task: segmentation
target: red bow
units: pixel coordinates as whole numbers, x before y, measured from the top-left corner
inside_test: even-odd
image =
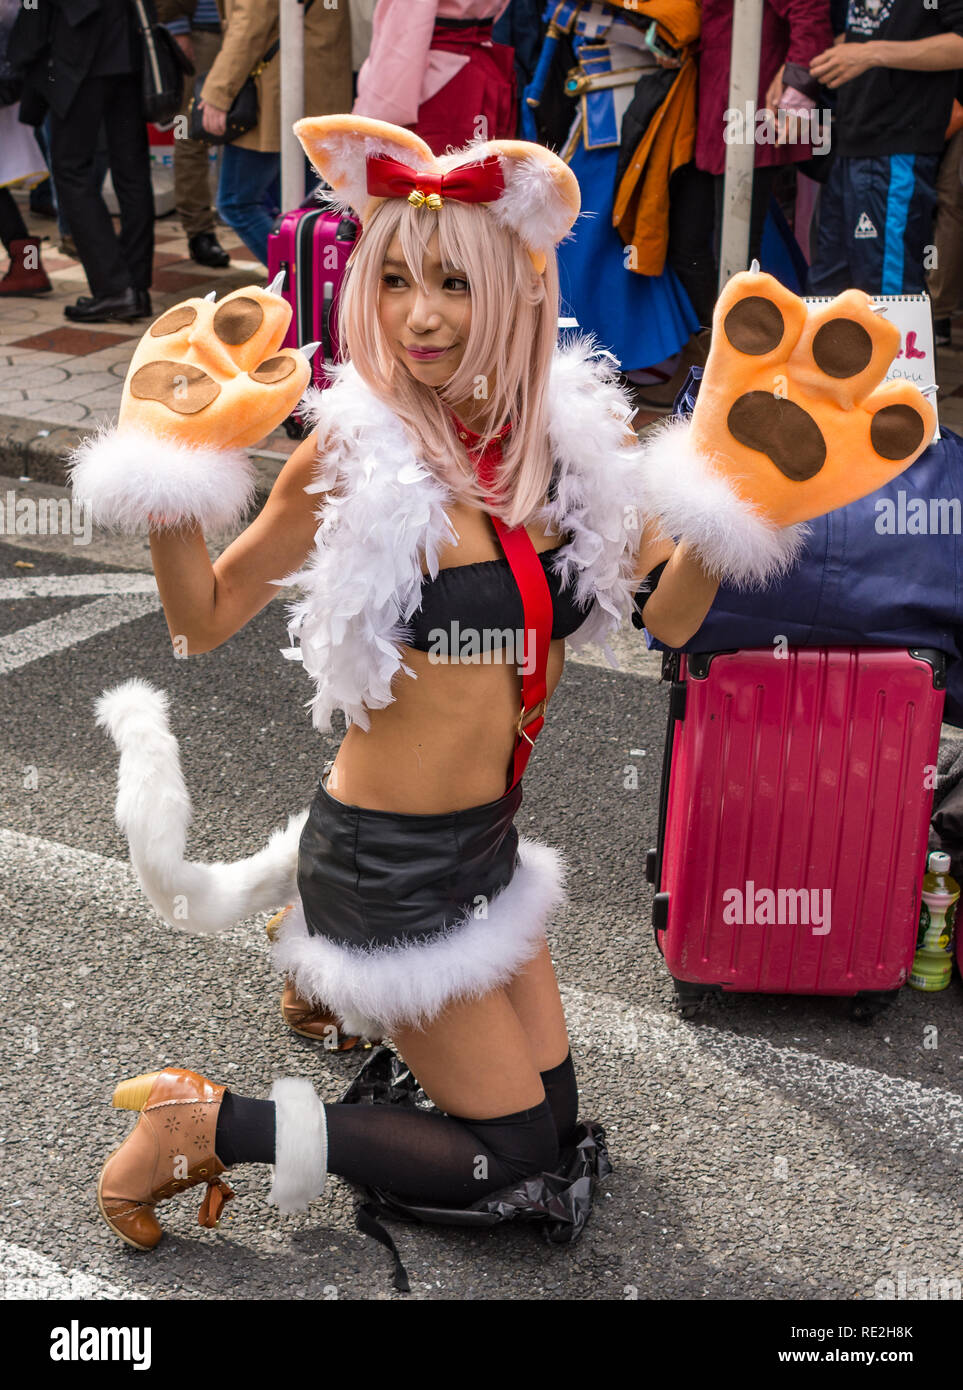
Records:
[[[475,164],[459,166],[445,173],[419,172],[388,155],[370,155],[366,161],[368,195],[379,197],[406,197],[414,191],[426,195],[434,194],[465,202],[494,202],[501,196],[505,186],[500,160],[495,155]]]

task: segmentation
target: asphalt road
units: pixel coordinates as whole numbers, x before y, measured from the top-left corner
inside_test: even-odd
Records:
[[[327,1101],[339,1098],[360,1061],[331,1054],[284,1029],[260,917],[215,940],[185,936],[158,922],[140,893],[112,818],[117,756],[93,721],[92,704],[103,688],[136,675],[168,690],[195,812],[189,849],[193,858],[231,859],[257,850],[274,827],[309,802],[321,766],[337,745],[311,731],[304,673],[278,655],[285,638],[280,603],[265,611],[224,649],[186,662],[173,659],[140,544],[6,537],[0,540],[0,862],[3,1078],[0,1256],[5,1297],[396,1299],[386,1252],[354,1229],[354,1190],[337,1178],[306,1214],[282,1218],[266,1205],[268,1171],[244,1166],[231,1177],[237,1193],[216,1233],[197,1227],[195,1192],[160,1209],[167,1234],[157,1252],[143,1255],[121,1244],[98,1218],[94,1190],[101,1161],[128,1131],[132,1118],[109,1107],[116,1079],[167,1064],[188,1065],[253,1096],[265,1096],[276,1075],[307,1075]],[[963,1140],[963,986],[934,997],[907,991],[871,1028],[852,1023],[841,999],[738,996],[682,1021],[652,936],[643,854],[653,841],[667,695],[633,632],[621,644],[634,658],[625,672],[571,660],[528,774],[520,827],[561,847],[571,864],[571,900],[550,934],[581,1084],[582,1114],[606,1125],[615,1171],[599,1191],[591,1223],[576,1246],[550,1247],[525,1228],[471,1234],[457,1229],[393,1227],[417,1297],[428,1299],[877,1299],[892,1284],[910,1297],[937,1297],[963,1278],[960,1151]]]

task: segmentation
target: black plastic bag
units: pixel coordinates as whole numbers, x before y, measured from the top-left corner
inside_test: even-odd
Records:
[[[410,1292],[407,1276],[392,1238],[378,1220],[379,1216],[425,1223],[485,1228],[512,1221],[536,1224],[549,1243],[571,1243],[580,1236],[589,1217],[595,1184],[612,1172],[603,1127],[593,1121],[577,1124],[573,1142],[561,1151],[557,1172],[534,1175],[490,1194],[466,1207],[456,1208],[415,1204],[379,1188],[362,1188],[364,1199],[356,1217],[358,1228],[387,1247],[395,1260],[395,1289]],[[373,1052],[341,1098],[343,1104],[388,1104],[439,1114],[402,1059],[385,1045]]]
[[[936,784],[928,846],[929,850],[940,850],[949,854],[951,859],[951,875],[959,882],[963,882],[963,753],[957,740],[943,740],[939,746]]]

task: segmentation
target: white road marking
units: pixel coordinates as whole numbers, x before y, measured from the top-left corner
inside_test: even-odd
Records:
[[[54,597],[77,597],[99,595],[157,596],[156,580],[152,574],[123,571],[112,573],[26,577],[0,580],[0,600]],[[610,645],[620,664],[619,672],[658,682],[661,678],[662,652],[647,648],[643,634],[627,623],[610,638]],[[42,642],[26,658],[27,662],[52,653],[126,621],[134,620],[152,608],[146,608],[141,611],[131,611],[104,626],[85,631],[69,642],[59,641],[57,635],[60,629],[44,628],[56,645],[44,650]],[[38,624],[0,640],[0,674],[27,663],[23,660],[11,661],[10,654],[15,636],[27,638],[32,631],[42,640],[45,634],[36,631],[45,624]],[[565,653],[567,663],[613,670],[601,649],[593,646]],[[944,724],[942,738],[963,741],[963,729]],[[85,608],[62,616],[61,622],[69,628],[70,622],[89,610]],[[99,611],[106,616],[110,610],[102,607]]]
[[[124,572],[72,575],[26,576],[0,580],[0,600],[114,595],[119,594],[157,594],[156,580],[152,574]]]
[[[649,1058],[657,1075],[664,1080],[666,1070],[678,1076],[682,1087],[711,1073],[721,1074],[719,1094],[735,1095],[739,1091],[758,1106],[760,1090],[805,1107],[814,1104],[823,1115],[858,1118],[875,1132],[903,1142],[910,1133],[941,1150],[963,1148],[963,1098],[959,1094],[865,1067],[830,1059],[789,1046],[778,1046],[761,1038],[736,1034],[709,1024],[689,1024],[673,1014],[637,1007],[613,996],[565,986],[560,987],[569,1031],[582,1044],[606,1051]]]
[[[76,645],[86,640],[160,609],[160,600],[156,593],[122,594],[105,597],[85,606],[37,623],[0,638],[0,674],[6,673]]]
[[[664,1082],[666,1075],[678,1076],[681,1087],[710,1079],[721,1094],[736,1095],[757,1106],[763,1090],[793,1107],[860,1120],[875,1133],[900,1138],[914,1132],[922,1144],[955,1150],[963,1147],[963,1099],[959,1094],[875,1070],[705,1024],[692,1024],[672,1014],[637,1005],[613,995],[562,985],[561,990],[570,1035],[578,1047],[639,1058],[643,1071]],[[0,828],[0,864],[14,883],[27,876],[46,885],[54,902],[76,892],[96,912],[99,897],[110,903],[110,911],[130,922],[152,924],[167,935],[176,931],[157,918],[140,891],[129,863],[42,838]],[[226,945],[266,955],[268,946],[263,927],[270,914],[265,913],[216,937],[205,938],[220,952]]]
[[[67,1270],[46,1256],[24,1247],[0,1239],[0,1300],[122,1300],[144,1301],[144,1295],[114,1284],[97,1275],[76,1269]]]
[[[11,884],[24,881],[57,884],[57,892],[74,893],[83,898],[90,911],[138,925],[149,925],[168,935],[180,935],[181,931],[160,919],[141,890],[135,873],[129,861],[105,856],[55,841],[0,827],[0,902],[3,897],[4,878],[8,876]],[[182,933],[196,940],[207,939],[217,944],[267,954],[268,943],[264,928],[272,913],[262,913],[222,933],[206,938],[196,933]]]

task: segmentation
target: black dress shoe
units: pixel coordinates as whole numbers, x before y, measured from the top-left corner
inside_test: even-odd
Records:
[[[137,304],[142,317],[153,317],[153,311],[149,291],[144,289],[134,291],[137,297]],[[94,303],[94,298],[89,296],[80,296],[75,303],[78,308],[83,308]]]
[[[203,233],[189,238],[189,252],[192,259],[201,264],[209,267],[220,268],[228,267],[230,260],[229,254],[219,243],[214,233]]]
[[[86,297],[80,297],[74,305],[65,305],[64,312],[65,317],[75,322],[132,321],[150,312],[142,307],[142,301],[139,296],[146,295],[146,291],[137,291],[132,288],[128,288],[120,294]]]

